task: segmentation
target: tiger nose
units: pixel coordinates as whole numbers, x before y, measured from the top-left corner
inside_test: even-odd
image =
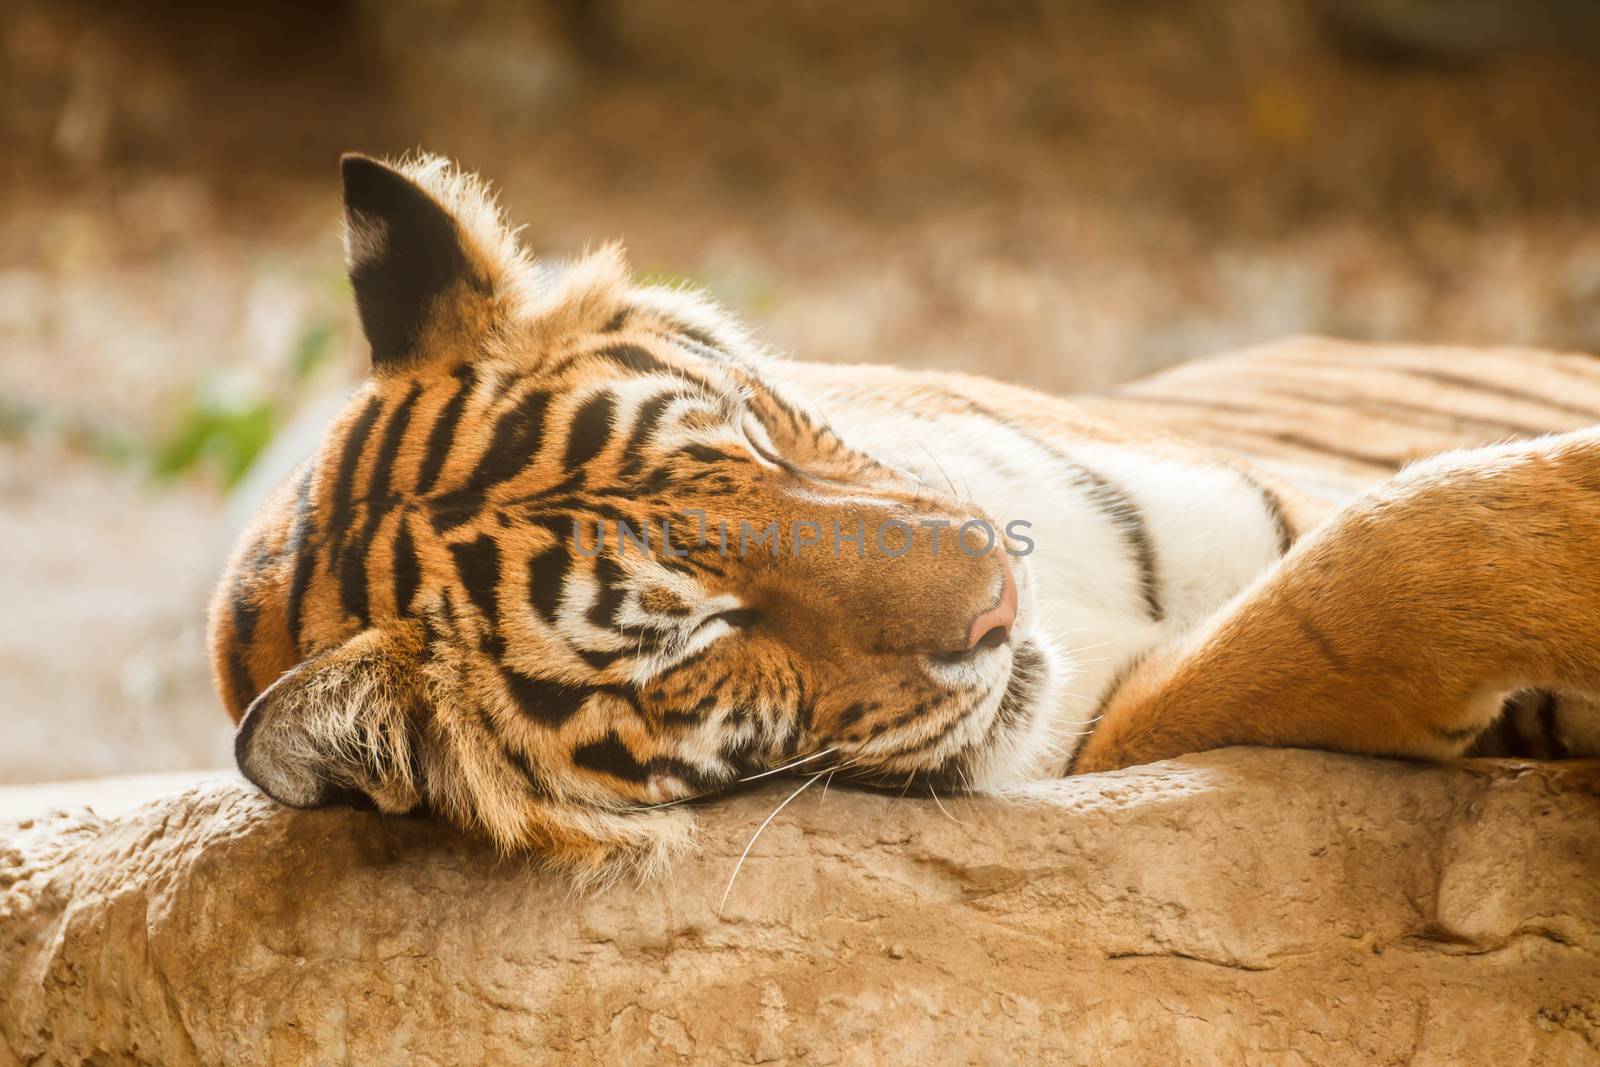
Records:
[[[1005,643],[1008,639],[1016,618],[1018,603],[1017,588],[1007,552],[997,548],[995,553],[1001,563],[1003,579],[999,600],[995,605],[982,613],[974,620],[969,631],[967,646],[969,652],[979,648],[993,648]]]

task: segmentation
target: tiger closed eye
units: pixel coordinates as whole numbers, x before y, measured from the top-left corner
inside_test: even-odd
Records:
[[[717,621],[721,621],[736,629],[747,629],[759,623],[764,615],[757,609],[751,608],[740,608],[722,612],[711,616],[706,620],[706,624]]]
[[[747,420],[743,427],[745,439],[754,453],[763,460],[771,464],[788,469],[790,466],[789,462],[779,455],[765,427],[753,420]]]
[[[762,440],[751,435],[748,439],[751,449],[762,459],[776,466],[787,467],[788,463],[779,456]]]

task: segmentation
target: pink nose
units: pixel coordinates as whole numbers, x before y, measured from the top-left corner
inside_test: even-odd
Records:
[[[998,557],[1002,566],[1003,582],[999,599],[995,606],[980,614],[974,621],[969,632],[967,650],[971,651],[981,646],[987,648],[997,647],[1007,640],[1016,617],[1018,605],[1018,595],[1015,581],[1007,553],[998,548],[995,553]]]

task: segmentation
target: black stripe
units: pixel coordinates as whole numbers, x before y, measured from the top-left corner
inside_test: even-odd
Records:
[[[762,750],[755,737],[747,737],[741,740],[724,745],[719,749],[718,757],[735,775],[745,775],[764,768],[764,762]]]
[[[666,391],[655,395],[640,405],[622,451],[627,463],[624,473],[636,471],[642,462],[640,451],[654,432],[671,403],[685,394],[675,391]]]
[[[505,506],[534,502],[548,509],[556,509],[567,507],[580,510],[588,506],[586,500],[573,496],[583,485],[586,479],[583,471],[579,471],[560,482],[533,493],[507,499],[501,502]]]
[[[363,453],[367,439],[382,410],[379,398],[373,397],[368,400],[343,441],[335,479],[329,516],[329,530],[337,533],[344,530],[350,525],[355,473]]]
[[[523,713],[553,728],[558,728],[577,712],[594,691],[590,687],[570,685],[553,679],[530,676],[502,665],[501,672],[514,699]]]
[[[370,609],[368,585],[367,554],[372,531],[384,513],[370,503],[367,507],[368,518],[360,534],[347,538],[336,554],[338,564],[337,573],[341,607],[347,617],[354,617],[363,630],[370,624]]]
[[[252,590],[243,587],[243,583],[238,583],[230,592],[232,616],[233,642],[238,645],[246,645],[252,642],[255,629],[259,619],[259,606],[250,599]]]
[[[475,704],[468,705],[489,742],[500,750],[507,760],[517,771],[537,796],[550,799],[552,793],[548,784],[539,773],[535,771],[523,754],[510,746],[501,735],[498,727],[488,712],[481,705]]]
[[[498,418],[489,444],[470,483],[471,487],[482,490],[517,476],[527,467],[536,454],[542,436],[550,398],[548,393],[535,390],[523,395],[513,408]]]
[[[347,616],[354,617],[363,629],[370,624],[370,600],[367,563],[373,538],[388,513],[387,501],[393,498],[393,466],[408,427],[414,405],[421,393],[421,385],[414,385],[388,418],[376,452],[372,458],[365,501],[365,518],[358,533],[343,540],[337,551],[341,606]]]
[[[410,422],[414,406],[422,391],[420,384],[414,384],[410,390],[389,418],[372,465],[368,491],[369,498],[386,499],[394,496],[394,464]]]
[[[678,709],[668,709],[661,713],[661,725],[673,730],[682,730],[698,726],[703,720],[703,716],[690,711],[685,711]]]
[[[1383,456],[1342,447],[1295,432],[1230,422],[1224,427],[1209,426],[1213,431],[1224,429],[1236,436],[1242,435],[1261,438],[1304,450],[1335,457],[1353,463],[1390,471],[1398,469],[1408,457]],[[1161,406],[1167,406],[1254,416],[1269,416],[1279,413],[1242,404],[1199,398],[1156,397],[1142,394],[1122,393],[1115,395],[1114,400]]]
[[[355,527],[356,509],[354,486],[355,476],[368,439],[382,411],[382,405],[378,398],[370,398],[342,443],[330,507],[328,523],[329,570],[335,577],[341,607],[347,615],[353,615],[362,627],[366,627],[366,577],[363,535]],[[368,503],[366,512],[370,518],[371,507]]]
[[[498,626],[497,591],[501,576],[499,548],[494,539],[485,533],[473,541],[449,546],[459,578],[470,599],[493,628]]]
[[[668,364],[647,351],[634,345],[616,345],[605,349],[573,352],[540,369],[541,375],[547,379],[558,377],[572,367],[586,360],[599,359],[610,360],[625,368],[645,373],[668,373],[682,383],[698,385],[712,401],[724,391],[685,367]]]
[[[648,779],[647,769],[637,761],[615,733],[609,733],[599,741],[588,743],[576,749],[573,754],[574,762],[582,767],[628,781],[642,783]]]
[[[1410,456],[1392,457],[1363,452],[1337,446],[1297,433],[1282,431],[1269,431],[1248,427],[1237,427],[1236,432],[1265,439],[1299,449],[1333,457],[1352,463],[1372,467],[1389,473],[1403,466]]]
[[[736,458],[727,452],[709,445],[699,444],[691,444],[681,449],[679,453],[704,464],[711,465],[733,462]]]
[[[631,344],[612,345],[600,351],[599,355],[621,366],[642,374],[671,372],[675,369],[640,346]]]
[[[442,534],[468,523],[477,517],[486,501],[482,492],[474,490],[455,492],[436,498],[428,506],[432,526],[436,533]]]
[[[1494,729],[1500,746],[1497,754],[1509,756],[1523,754],[1526,750],[1526,744],[1515,722],[1515,697],[1503,704],[1501,715],[1495,724]],[[1484,741],[1480,738],[1480,747]]]
[[[570,469],[579,467],[595,457],[605,447],[610,431],[615,409],[615,398],[607,391],[592,397],[581,406],[574,417],[566,448],[564,463]]]
[[[726,775],[704,771],[684,761],[670,757],[658,756],[651,759],[651,771],[672,776],[682,780],[694,793],[705,793],[719,788],[726,783]]]
[[[402,617],[413,616],[412,602],[421,583],[421,573],[420,564],[409,529],[407,512],[403,511],[399,514],[393,553],[392,570],[396,613]]]
[[[429,433],[415,489],[416,495],[424,495],[432,489],[443,468],[452,446],[456,429],[469,395],[475,385],[476,375],[471,366],[462,366],[452,373],[457,383],[455,391],[436,419]]]
[[[763,377],[747,369],[747,375],[755,380],[761,387],[760,397],[777,407],[785,417],[791,429],[796,430],[809,427],[810,420],[793,405]],[[760,410],[756,408],[758,417],[769,434],[775,437],[779,436]]]
[[[1600,422],[1600,411],[1559,401],[1538,393],[1435,369],[1378,364],[1371,368],[1436,382],[1468,391],[1526,402],[1580,417],[1585,423]]]
[[[314,546],[308,545],[299,550],[296,556],[294,570],[287,597],[286,622],[292,644],[297,652],[301,651],[302,616],[304,596],[315,571],[318,555]]]
[[[1018,647],[1012,675],[1003,692],[996,714],[985,731],[984,737],[977,745],[958,751],[933,773],[936,777],[948,774],[952,765],[959,767],[963,758],[969,753],[991,751],[996,736],[1005,731],[1013,730],[1026,719],[1027,710],[1035,706],[1039,693],[1039,679],[1043,658],[1036,648],[1028,643]],[[1077,761],[1076,749],[1070,757],[1068,774],[1072,773],[1072,766]],[[1085,734],[1074,743],[1080,749],[1089,734]],[[964,789],[971,788],[963,776],[959,781]]]
[[[681,672],[697,667],[710,656],[711,650],[715,647],[715,643],[702,647],[665,669],[657,678],[657,683],[663,683]]]
[[[573,650],[586,665],[595,670],[604,670],[629,653],[624,650],[595,650],[575,646]]]
[[[498,742],[500,750],[528,785],[535,795],[547,799],[554,797],[549,784],[536,772],[523,754],[504,742]]]
[[[963,395],[947,390],[938,390],[942,396],[965,407],[968,411],[1006,428],[1056,459],[1084,489],[1091,502],[1110,523],[1120,531],[1125,545],[1136,563],[1141,596],[1150,620],[1160,621],[1166,617],[1160,594],[1159,566],[1154,545],[1142,512],[1126,492],[1060,449],[1002,417],[987,407]]]
[[[1236,472],[1242,480],[1259,495],[1273,525],[1276,537],[1277,555],[1282,556],[1288,552],[1293,543],[1295,535],[1280,497],[1275,491],[1255,478],[1248,472],[1240,470]]]
[[[1349,661],[1339,651],[1325,631],[1304,614],[1300,613],[1296,617],[1297,627],[1309,643],[1314,646],[1329,666],[1337,672],[1344,673],[1349,671]]]
[[[703,330],[677,320],[669,320],[669,325],[674,331],[694,344],[710,350],[714,354],[714,358],[727,359],[726,353],[722,352],[715,338]]]
[[[1544,692],[1538,710],[1538,717],[1540,728],[1548,745],[1549,758],[1558,759],[1568,758],[1570,754],[1560,735],[1557,716],[1559,697],[1555,692]]]
[[[635,485],[628,487],[631,492],[646,495],[657,495],[664,492],[676,482],[675,474],[669,465],[663,465],[655,468]],[[623,472],[630,474],[637,469],[637,463],[631,460]]]
[[[610,320],[602,327],[601,332],[606,333],[613,333],[619,331],[627,323],[631,310],[625,307],[614,314]]]
[[[251,643],[259,614],[259,608],[248,600],[248,591],[235,589],[232,594],[232,619],[233,633],[228,655],[230,682],[235,699],[242,704],[248,704],[258,691],[245,658],[246,647]]]
[[[1512,436],[1529,437],[1539,436],[1549,432],[1548,427],[1536,427],[1511,421],[1450,411],[1439,407],[1374,398],[1351,390],[1348,383],[1327,382],[1335,389],[1325,393],[1313,393],[1300,390],[1260,385],[1251,385],[1253,394],[1292,400],[1322,407],[1333,408],[1342,413],[1352,410],[1370,418],[1378,417],[1407,426],[1458,434],[1464,431],[1464,424],[1474,425],[1494,437]]]
[[[291,643],[297,653],[301,652],[300,639],[304,595],[314,574],[318,553],[314,541],[316,529],[310,492],[312,468],[308,465],[301,475],[296,497],[295,514],[286,551],[294,560],[293,572],[286,596],[286,626]]]
[[[1465,757],[1490,757],[1510,755],[1511,731],[1507,721],[1517,698],[1513,696],[1503,700],[1498,716],[1476,739],[1462,754]]]
[[[1097,508],[1121,533],[1125,546],[1136,561],[1141,595],[1149,618],[1155,622],[1165,619],[1155,548],[1142,512],[1125,491],[1088,467],[1062,456],[1077,480],[1084,486],[1087,495]]]
[[[570,555],[564,543],[558,542],[530,560],[528,567],[529,577],[529,600],[546,623],[554,625],[566,576],[570,568]]]
[[[630,516],[620,508],[589,496],[581,497],[570,495],[562,497],[530,497],[515,501],[508,501],[504,504],[525,504],[524,516],[530,521],[537,521],[554,534],[574,535],[574,522],[586,522],[598,518],[625,520]],[[560,489],[570,490],[577,479],[569,479]]]
[[[964,710],[960,707],[939,700],[931,710],[939,711],[949,707],[950,711],[932,735],[924,738],[909,739],[898,747],[887,749],[875,749],[873,758],[876,763],[913,756],[937,747],[948,738],[950,732],[966,718]],[[926,716],[930,710],[926,704],[918,704],[912,713],[904,713],[893,722],[894,727],[903,727],[915,718]],[[1000,682],[986,690],[974,703],[974,707],[986,704]],[[998,719],[991,722],[988,733],[992,736],[998,727]]]
[[[597,627],[610,628],[615,626],[626,594],[626,589],[622,584],[623,575],[617,564],[610,557],[602,557],[596,561],[593,577],[599,588],[597,596],[587,615],[589,621]]]
[[[802,739],[810,735],[813,729],[816,707],[814,701],[800,697],[796,701],[794,729],[789,740],[789,747],[797,746]]]
[[[1523,736],[1517,721],[1521,701],[1525,698],[1525,694],[1518,694],[1509,698],[1503,703],[1499,720],[1495,723],[1495,729],[1501,750],[1498,754],[1509,756],[1525,756],[1529,754],[1531,746],[1527,738]]]

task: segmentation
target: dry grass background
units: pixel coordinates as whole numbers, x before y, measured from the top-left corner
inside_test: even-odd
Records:
[[[362,356],[339,276],[335,156],[346,148],[389,153],[424,145],[494,177],[531,247],[554,257],[621,235],[641,272],[705,284],[790,353],[821,360],[883,360],[971,369],[1058,390],[1095,389],[1170,363],[1285,333],[1600,349],[1600,149],[1592,107],[1600,92],[1600,20],[1581,0],[1126,0],[719,4],[689,0],[564,0],[518,5],[450,0],[232,5],[13,1],[0,11],[0,596],[0,782],[225,763],[228,730],[211,694],[203,650],[203,603],[238,516],[257,484],[245,471],[258,449],[355,378]]]

